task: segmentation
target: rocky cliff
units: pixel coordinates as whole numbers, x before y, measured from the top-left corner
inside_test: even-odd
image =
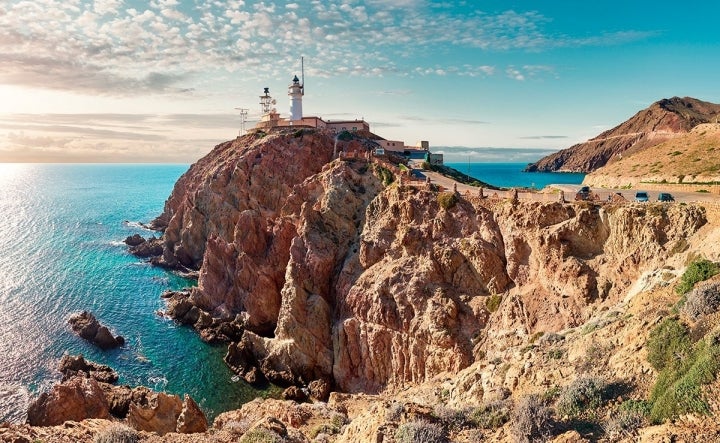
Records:
[[[674,97],[656,102],[619,125],[589,140],[545,157],[527,167],[526,170],[532,172],[548,172],[552,171],[569,172],[591,172],[626,155],[641,151],[672,139],[677,136],[687,133],[698,124],[714,122],[720,113],[720,105],[707,102],[688,97]]]
[[[651,384],[665,376],[648,362],[648,339],[665,320],[675,321],[681,301],[673,286],[688,263],[702,256],[720,262],[720,212],[717,206],[617,203],[536,203],[442,192],[427,184],[401,181],[399,169],[376,160],[368,162],[366,141],[350,137],[343,141],[321,131],[255,133],[221,145],[194,166],[179,181],[155,225],[165,229],[153,262],[199,273],[198,287],[168,296],[168,314],[195,327],[206,340],[228,342],[227,363],[250,382],[265,378],[289,387],[283,395],[294,400],[258,399],[219,416],[207,433],[187,435],[116,429],[107,420],[95,419],[49,427],[0,425],[0,439],[91,442],[123,432],[145,442],[318,441],[443,441],[464,442],[573,441],[717,441],[720,429],[713,416],[695,415],[652,427],[645,415],[654,402]],[[687,333],[719,352],[720,313],[710,313],[700,321],[688,320]],[[706,413],[720,413],[720,381],[708,380],[702,390],[709,392]],[[314,403],[303,403],[307,393]]]
[[[337,144],[331,135],[317,130],[249,136],[220,145],[180,179],[156,225],[165,227],[163,261],[199,268],[199,285],[187,294],[174,294],[169,311],[210,338],[231,341],[227,361],[237,371],[254,379],[259,372],[273,382],[287,385],[320,382],[348,392],[375,392],[420,383],[444,372],[456,373],[476,361],[475,346],[487,338],[490,296],[514,297],[528,331],[553,331],[582,324],[600,304],[617,301],[643,269],[655,265],[706,220],[698,207],[675,207],[655,213],[641,207],[523,203],[457,196],[443,204],[443,195],[424,186],[382,185],[378,165],[366,161],[361,139]],[[360,152],[360,159],[331,160],[334,151]]]

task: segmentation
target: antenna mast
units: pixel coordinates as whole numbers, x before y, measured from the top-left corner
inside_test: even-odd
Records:
[[[301,89],[302,95],[304,96],[305,89],[304,88],[304,57],[301,57],[301,82],[302,80]]]
[[[245,124],[246,123],[249,110],[245,108],[235,108],[235,109],[240,111],[241,125],[239,135],[241,136],[245,134],[246,133]]]

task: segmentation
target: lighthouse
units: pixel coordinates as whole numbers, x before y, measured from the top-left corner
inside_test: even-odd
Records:
[[[290,97],[290,121],[298,121],[303,119],[302,102],[302,97],[304,94],[304,90],[303,86],[297,76],[294,76],[292,82],[289,86],[289,90],[288,94]]]
[[[289,87],[288,95],[290,96],[290,122],[303,120],[302,101],[302,97],[304,94],[304,57],[301,57],[301,69],[302,83],[299,78],[295,75]]]

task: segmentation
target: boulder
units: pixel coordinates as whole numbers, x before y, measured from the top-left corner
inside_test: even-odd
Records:
[[[205,416],[197,404],[189,395],[185,394],[182,410],[177,420],[177,432],[187,434],[204,432],[208,430],[208,422]]]
[[[125,341],[122,336],[113,336],[107,327],[100,324],[93,314],[87,311],[83,311],[71,315],[68,321],[73,331],[81,337],[93,343],[102,349],[112,349],[123,345]]]
[[[94,418],[106,419],[110,418],[109,407],[102,389],[96,379],[80,376],[75,376],[63,382],[56,384],[50,391],[42,394],[29,405],[27,420],[28,424],[35,426],[52,426],[59,425],[67,421],[80,421],[85,419]]]
[[[183,402],[177,395],[171,395],[163,393],[156,393],[145,388],[145,391],[133,390],[133,398],[129,405],[127,420],[128,424],[134,428],[141,431],[154,432],[160,435],[164,435],[171,432],[188,433],[205,432],[208,428],[207,419],[195,401],[186,394]]]
[[[134,247],[146,242],[146,241],[143,237],[138,234],[134,234],[134,235],[126,237],[124,241],[125,244],[129,246]]]
[[[129,252],[134,255],[141,258],[145,258],[156,257],[162,256],[163,252],[162,244],[160,240],[153,237],[140,243],[134,246],[129,246]]]
[[[290,400],[302,403],[308,400],[308,395],[300,388],[296,386],[291,386],[282,391],[281,398],[285,400]]]
[[[113,369],[108,366],[85,360],[83,355],[71,356],[73,355],[64,355],[60,361],[58,369],[63,375],[63,382],[77,375],[89,377],[101,382],[111,384],[117,382],[118,378],[118,374]]]
[[[138,430],[152,432],[162,435],[176,431],[177,420],[182,410],[182,402],[178,396],[161,393],[155,393],[146,397],[143,403],[130,402],[127,420],[129,425]]]
[[[313,400],[326,402],[328,400],[331,390],[331,386],[329,382],[322,379],[317,379],[319,380],[314,380],[308,385],[310,396]]]

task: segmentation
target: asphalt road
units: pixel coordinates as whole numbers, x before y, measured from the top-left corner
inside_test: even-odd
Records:
[[[635,193],[639,191],[647,192],[650,202],[656,202],[659,192],[668,192],[672,194],[676,202],[720,202],[720,195],[711,193],[704,193],[680,191],[647,191],[641,188],[617,189],[591,188],[591,192],[598,196],[598,200],[607,200],[610,195],[619,193],[628,201],[635,201]],[[553,188],[564,192],[566,201],[574,201],[576,193],[582,185],[552,184],[546,187],[544,191],[536,192],[519,192],[518,197],[522,200],[547,201],[556,201],[558,197],[555,193],[550,192]],[[423,180],[428,176],[434,184],[449,190],[456,184],[458,192],[463,193],[477,194],[479,188],[462,184],[435,172],[417,169],[413,169],[413,174]],[[497,191],[485,189],[483,193],[487,196],[497,193],[499,198],[509,198],[511,191]]]

